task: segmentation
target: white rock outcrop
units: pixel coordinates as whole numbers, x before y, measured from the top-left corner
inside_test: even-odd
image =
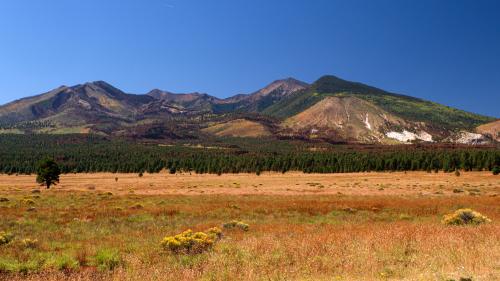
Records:
[[[401,142],[405,143],[410,142],[416,140],[420,140],[428,142],[433,142],[432,135],[424,131],[419,132],[418,134],[405,130],[402,131],[404,132],[394,132],[396,131],[387,132],[386,135],[389,138],[395,139]]]

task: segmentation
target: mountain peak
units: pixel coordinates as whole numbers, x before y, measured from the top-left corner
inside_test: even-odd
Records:
[[[309,86],[307,83],[300,81],[294,78],[289,77],[284,79],[276,80],[262,89],[250,95],[251,96],[259,98],[270,94],[274,92],[279,91],[278,95],[282,96],[286,96],[297,91],[304,89]]]
[[[349,92],[367,94],[391,94],[385,91],[362,83],[345,80],[333,75],[326,75],[321,77],[313,83],[311,88],[318,93],[332,93]]]
[[[236,107],[240,109],[242,108],[251,109],[259,111],[273,103],[298,91],[305,89],[309,86],[307,83],[303,82],[291,77],[282,79],[276,80],[267,85],[263,88],[253,93],[249,94],[239,94],[225,99],[225,103],[231,103],[240,104]]]
[[[83,86],[90,87],[91,89],[95,89],[99,88],[107,92],[112,92],[116,93],[117,92],[123,93],[122,91],[110,84],[105,81],[100,80],[96,80],[98,81],[87,82],[82,85],[78,85],[74,87]]]
[[[274,82],[280,82],[280,81],[282,82],[298,84],[305,85],[305,86],[308,85],[308,84],[295,78],[291,77],[287,77],[287,78],[277,80]]]
[[[163,122],[182,123],[184,127],[171,127],[172,131],[197,134],[197,129],[218,122],[227,121],[237,115],[258,120],[273,128],[275,136],[291,134],[306,138],[312,130],[324,137],[337,140],[340,136],[358,141],[378,141],[386,138],[385,133],[398,134],[405,130],[417,135],[423,130],[438,139],[444,139],[457,130],[472,130],[479,125],[486,124],[494,119],[465,112],[415,98],[391,93],[361,83],[348,81],[332,75],[325,75],[310,85],[292,77],[276,80],[270,83],[263,88],[251,94],[235,96],[222,100],[204,93],[176,93],[155,89],[146,94],[140,95],[128,94],[101,80],[83,83],[69,87],[63,86],[45,93],[15,101],[0,107],[0,124],[7,124],[9,128],[15,128],[28,132],[64,129],[88,128],[92,131],[109,135],[133,133],[137,125],[146,127]],[[478,129],[494,138],[497,134],[497,124],[483,126]],[[37,128],[39,123],[35,122],[31,125],[30,121],[42,121],[50,127],[46,128]],[[376,135],[379,139],[369,138]],[[355,133],[351,128],[357,128]]]

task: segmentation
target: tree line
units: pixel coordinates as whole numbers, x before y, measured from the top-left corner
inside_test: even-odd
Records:
[[[48,158],[53,159],[59,164],[62,173],[103,172],[138,173],[156,173],[165,169],[172,173],[187,172],[220,174],[225,173],[260,173],[266,171],[282,172],[293,171],[302,171],[308,173],[335,173],[377,171],[423,171],[490,170],[500,165],[500,150],[496,148],[482,148],[472,147],[431,149],[419,148],[401,148],[364,150],[331,149],[319,151],[300,149],[292,145],[282,145],[275,151],[271,146],[260,149],[245,150],[235,145],[205,148],[201,148],[177,144],[169,146],[154,144],[149,144],[120,140],[109,140],[101,137],[93,136],[5,135],[0,137],[0,172],[10,174],[35,174],[39,160]]]

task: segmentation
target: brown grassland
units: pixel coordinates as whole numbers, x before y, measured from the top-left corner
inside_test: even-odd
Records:
[[[299,173],[248,175],[145,174],[142,178],[134,174],[72,174],[62,176],[60,184],[49,190],[38,188],[34,176],[0,175],[0,231],[12,234],[10,241],[0,246],[0,280],[307,280],[459,280],[466,277],[475,280],[500,280],[500,177],[487,172],[464,172],[459,176],[443,173],[408,172],[404,173],[308,174]],[[172,253],[159,246],[162,239],[189,229],[201,231],[234,220],[249,223],[249,230],[223,229],[224,235],[210,250],[197,254]],[[490,218],[493,222],[477,226],[446,226],[441,223],[442,216],[461,208],[471,208]]]

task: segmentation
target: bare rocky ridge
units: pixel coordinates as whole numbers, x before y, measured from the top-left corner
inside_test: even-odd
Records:
[[[335,137],[351,141],[364,142],[384,142],[386,138],[385,134],[392,126],[405,126],[405,121],[384,111],[370,103],[355,97],[328,97],[306,110],[290,118],[286,119],[283,124],[284,128],[297,132],[301,132],[312,136]]]

